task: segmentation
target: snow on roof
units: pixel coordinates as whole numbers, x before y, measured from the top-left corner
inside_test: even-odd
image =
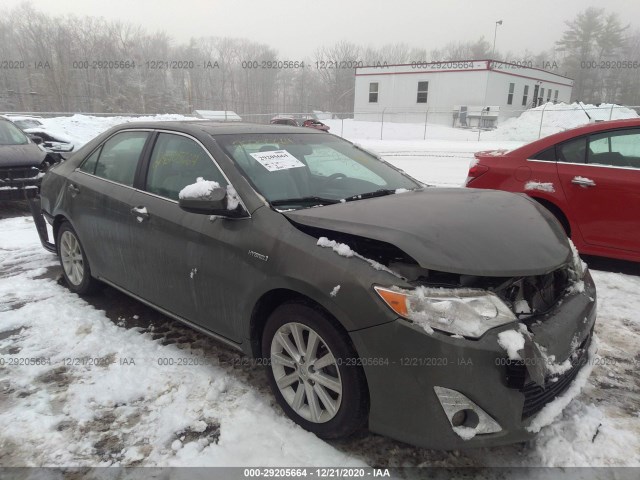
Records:
[[[210,120],[225,121],[242,121],[242,118],[233,111],[223,111],[201,110],[194,110],[193,114],[201,118]]]

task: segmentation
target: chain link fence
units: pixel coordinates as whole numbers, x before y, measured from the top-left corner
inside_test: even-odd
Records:
[[[507,109],[494,106],[472,106],[450,109],[402,110],[390,109],[344,112],[284,112],[262,113],[239,113],[244,122],[268,124],[275,118],[294,120],[300,125],[306,119],[315,118],[330,125],[332,133],[349,138],[359,138],[364,134],[367,138],[388,139],[419,140],[446,138],[453,139],[457,136],[450,131],[468,132],[466,140],[496,139],[529,141],[588,123],[639,117],[640,106],[628,106],[612,104],[586,105],[580,103],[568,104],[554,104],[549,102],[534,108],[518,109]],[[154,118],[156,114],[121,113],[21,112],[0,112],[0,115],[32,115],[46,118],[78,115],[105,117],[127,117]],[[184,117],[196,119],[197,115],[180,115]]]

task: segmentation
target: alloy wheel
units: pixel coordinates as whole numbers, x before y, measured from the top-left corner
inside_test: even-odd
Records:
[[[278,388],[285,400],[296,413],[309,422],[324,423],[335,417],[341,405],[343,387],[337,360],[322,337],[313,329],[300,323],[291,322],[283,325],[277,330],[271,341],[271,368]]]
[[[79,286],[82,282],[84,278],[84,264],[83,257],[79,242],[73,233],[67,230],[62,233],[61,237],[60,254],[62,263],[67,279],[75,286]]]

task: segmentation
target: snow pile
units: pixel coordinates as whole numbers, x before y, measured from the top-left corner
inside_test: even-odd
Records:
[[[514,329],[501,332],[498,335],[498,343],[507,353],[510,360],[522,360],[521,356],[519,352],[524,350],[525,344],[525,339],[522,333]]]
[[[240,203],[240,198],[235,189],[232,185],[227,185],[227,210],[231,210],[231,211],[236,209]]]
[[[598,339],[595,334],[591,339],[591,344],[588,351],[588,360],[578,373],[575,379],[568,388],[564,392],[549,403],[535,416],[527,428],[528,431],[536,433],[540,431],[543,427],[550,425],[554,420],[562,414],[562,412],[576,396],[578,396],[587,383],[596,363],[596,353],[598,349]]]
[[[550,193],[554,193],[555,189],[553,183],[533,181],[530,181],[525,184],[524,189],[527,191],[538,191]]]
[[[500,123],[496,130],[482,134],[483,139],[494,139],[518,141],[530,141],[569,129],[584,125],[594,121],[623,119],[640,117],[636,111],[623,106],[608,104],[601,104],[597,106],[590,104],[582,104],[574,103],[570,104],[560,103],[556,104],[548,103],[524,112],[517,117],[508,119]],[[542,131],[539,130],[542,121]],[[589,120],[585,110],[591,118]]]
[[[216,189],[220,188],[219,182],[204,180],[203,176],[196,179],[196,183],[185,186],[179,193],[179,199],[183,199],[206,198]]]
[[[326,248],[330,248],[339,255],[349,258],[351,257],[355,257],[365,261],[371,265],[375,270],[384,271],[393,275],[402,278],[398,274],[389,269],[385,266],[373,260],[366,258],[352,250],[348,245],[331,240],[326,237],[320,237],[317,242],[317,245]]]

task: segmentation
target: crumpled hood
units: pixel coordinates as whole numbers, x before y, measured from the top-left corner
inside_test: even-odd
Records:
[[[366,237],[394,245],[416,260],[423,268],[453,273],[482,276],[527,276],[548,273],[569,262],[571,258],[571,251],[562,227],[549,212],[525,196],[500,191],[456,188],[427,188],[429,189],[283,213],[294,223]],[[329,231],[326,236],[331,240]]]
[[[31,143],[23,145],[0,145],[0,167],[19,167],[40,166],[46,155],[46,153],[35,144]]]

